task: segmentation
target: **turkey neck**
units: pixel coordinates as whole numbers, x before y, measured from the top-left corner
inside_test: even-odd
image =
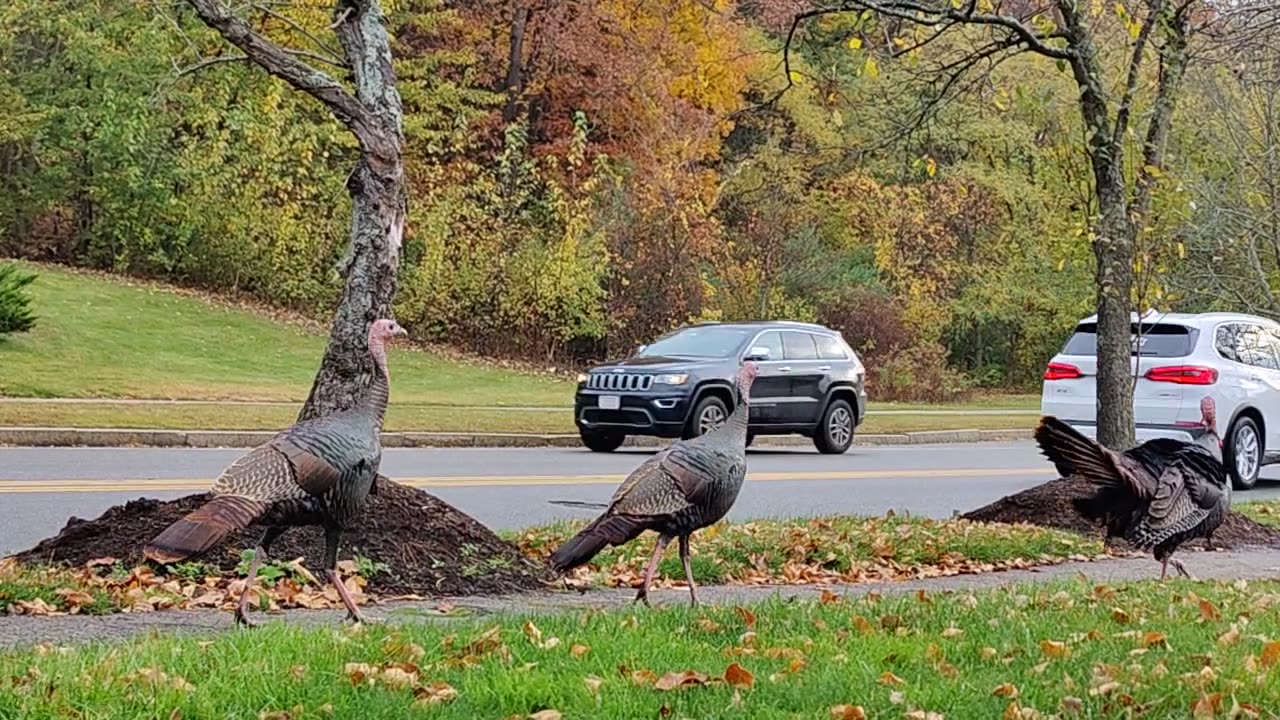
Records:
[[[372,418],[380,432],[389,398],[389,377],[384,340],[380,337],[370,335],[369,341],[370,353],[374,362],[375,369],[371,383],[364,396],[355,407],[362,415]]]
[[[744,446],[747,434],[749,415],[749,388],[744,389],[740,388],[739,392],[741,399],[730,416],[722,426],[715,431],[723,435],[727,441]]]

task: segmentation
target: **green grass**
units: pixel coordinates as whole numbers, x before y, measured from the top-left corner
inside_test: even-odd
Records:
[[[187,718],[323,717],[538,718],[823,718],[1174,717],[1215,717],[1272,717],[1280,702],[1280,619],[1275,610],[1280,584],[1138,583],[1111,588],[1078,582],[1037,587],[1013,587],[974,594],[926,595],[827,602],[775,602],[746,609],[673,607],[389,627],[303,629],[274,624],[252,632],[229,632],[206,638],[161,634],[126,642],[73,648],[44,647],[0,654],[0,717]],[[659,680],[669,673],[692,673],[678,690]],[[738,685],[710,682],[727,676]]]
[[[976,523],[958,519],[940,520],[899,515],[875,517],[835,516],[816,518],[722,522],[699,533],[693,541],[692,567],[698,583],[772,583],[857,582],[914,578],[1005,569],[1015,564],[1044,564],[1101,555],[1104,550],[1101,541],[1058,530],[1023,524],[1011,525]],[[651,540],[604,549],[591,563],[591,581],[627,585],[638,576],[654,546]],[[503,534],[528,556],[540,562],[586,524],[575,520]],[[675,550],[670,548],[659,567],[662,577],[684,580],[683,570]]]
[[[159,428],[164,429],[280,429],[296,421],[298,407],[271,405],[212,405],[58,404],[23,402],[0,402],[0,426]],[[424,431],[562,433],[576,433],[572,410],[568,407],[551,410],[493,410],[474,408],[397,404],[394,397],[388,410],[386,427],[388,431]],[[870,415],[857,431],[864,434],[963,429],[1031,429],[1037,419],[1028,416]]]
[[[1252,519],[1262,525],[1280,529],[1280,500],[1264,500],[1262,501],[1253,501],[1242,503],[1233,503],[1232,509]]]
[[[294,325],[171,290],[40,266],[39,277],[30,289],[39,318],[35,330],[0,341],[0,394],[12,396],[284,400],[301,402],[307,395],[327,339]],[[505,405],[562,406],[571,401],[573,384],[566,380],[522,374],[477,363],[457,361],[422,352],[392,348],[389,361],[393,378],[392,403],[433,403],[457,405]]]

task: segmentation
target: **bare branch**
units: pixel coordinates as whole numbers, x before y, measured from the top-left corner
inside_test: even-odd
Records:
[[[321,39],[317,37],[294,20],[283,14],[279,13],[264,5],[256,3],[250,3],[249,6],[288,25],[300,34],[312,41],[317,47],[323,50],[331,56],[341,56],[341,51],[331,47]]]
[[[242,19],[231,13],[221,0],[187,0],[204,22],[245,53],[248,58],[271,74],[284,80],[294,87],[311,95],[326,105],[333,114],[355,134],[363,150],[381,158],[392,158],[398,151],[398,141],[388,135],[375,115],[333,77],[297,59],[288,51],[254,30]]]
[[[948,5],[944,8],[933,7],[909,0],[889,0],[882,2],[875,0],[846,0],[844,6],[846,10],[865,9],[927,27],[940,27],[944,30],[958,25],[983,25],[1001,28],[1008,31],[1013,45],[1024,46],[1026,50],[1054,59],[1071,60],[1073,56],[1070,51],[1048,45],[1046,41],[1066,36],[1061,33],[1038,33],[1016,17],[975,12],[976,3],[970,2],[961,10]]]
[[[334,57],[318,53],[290,48],[283,48],[284,52],[297,57],[303,57],[311,59],[340,68],[347,69],[351,66],[344,61]]]
[[[203,69],[211,66],[225,63],[240,62],[244,62],[249,60],[248,55],[225,55],[205,59],[188,66],[180,68],[175,68],[175,77],[180,78],[197,72]]]
[[[350,15],[352,11],[352,7],[346,7],[342,11],[329,27],[331,29],[336,29],[344,23]]]
[[[1145,49],[1153,29],[1160,16],[1164,0],[1149,0],[1147,14],[1132,49],[1124,90],[1119,108],[1117,112],[1112,139],[1113,144],[1122,142],[1127,129],[1139,81],[1142,62],[1145,56]]]

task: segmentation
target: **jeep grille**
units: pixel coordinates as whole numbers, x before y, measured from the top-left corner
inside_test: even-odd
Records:
[[[615,373],[607,372],[603,373],[593,373],[589,376],[587,384],[588,389],[626,391],[644,391],[649,389],[652,384],[653,376],[649,374]]]

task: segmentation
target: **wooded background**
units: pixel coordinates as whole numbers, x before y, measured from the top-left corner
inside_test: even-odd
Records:
[[[392,1],[386,4],[403,104],[409,211],[395,316],[413,333],[481,353],[561,365],[623,354],[675,325],[697,319],[781,318],[820,321],[842,330],[867,361],[878,399],[946,400],[973,387],[1031,389],[1077,319],[1095,311],[1092,235],[1098,209],[1076,82],[1064,64],[1022,53],[977,66],[946,84],[948,58],[982,50],[983,36],[962,30],[935,42],[927,27],[867,11],[815,16],[796,29],[784,71],[782,49],[805,0]],[[12,0],[0,10],[0,252],[249,293],[272,303],[327,317],[343,288],[338,269],[347,245],[351,208],[345,185],[359,151],[354,140],[317,102],[244,62],[182,3],[141,0]],[[1154,175],[1153,209],[1136,233],[1134,307],[1185,310],[1233,309],[1280,315],[1280,49],[1267,22],[1248,15],[1225,23],[1209,7],[1196,28],[1163,163]],[[237,5],[255,28],[343,79],[329,31],[334,5],[317,0]],[[1086,7],[1101,61],[1123,80],[1145,3],[1094,2]],[[1161,66],[1152,61],[1140,68],[1133,114],[1151,111]],[[1129,178],[1143,173],[1141,129],[1126,135]],[[1038,16],[1030,6],[1019,10],[1033,26]]]

